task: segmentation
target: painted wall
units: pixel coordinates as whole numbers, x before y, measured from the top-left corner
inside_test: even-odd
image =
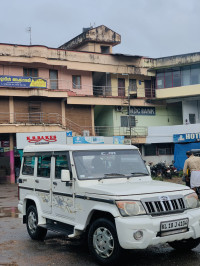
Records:
[[[186,121],[186,119],[189,123],[189,114],[195,114],[196,122],[196,123],[200,123],[200,101],[183,101],[182,104],[183,121],[184,124],[188,123]]]
[[[115,135],[114,132],[115,134],[113,127],[113,107],[111,106],[95,106],[94,111],[95,126],[99,128],[97,128],[98,131],[96,132],[98,136],[99,135],[110,136]]]
[[[166,98],[177,97],[192,96],[199,95],[200,93],[200,84],[196,84],[196,85],[183,86],[179,87],[168,88],[160,89],[156,89],[156,97],[159,98]]]

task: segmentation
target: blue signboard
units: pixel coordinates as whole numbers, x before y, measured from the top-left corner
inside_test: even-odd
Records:
[[[113,144],[124,144],[124,136],[113,136]]]
[[[177,134],[173,135],[173,139],[174,143],[180,143],[195,142],[199,142],[200,140],[200,133],[188,133],[184,134]]]
[[[72,131],[67,131],[66,134],[67,137],[72,137]]]
[[[82,137],[73,137],[73,144],[104,144],[104,137],[84,137],[80,136]]]
[[[16,76],[4,76],[0,75],[0,87],[10,87],[27,88],[47,88],[47,81],[43,79],[39,78],[28,77]]]
[[[151,116],[155,116],[156,114],[156,112],[155,107],[132,107],[131,105],[130,110],[130,115],[136,115]]]

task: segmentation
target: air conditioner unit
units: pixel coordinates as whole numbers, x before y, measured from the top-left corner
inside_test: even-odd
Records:
[[[84,137],[90,136],[90,134],[89,130],[83,130],[83,136],[86,136]]]
[[[116,106],[116,110],[117,112],[121,112],[122,110],[122,106]]]

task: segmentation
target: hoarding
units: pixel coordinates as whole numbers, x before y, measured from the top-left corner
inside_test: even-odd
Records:
[[[0,87],[9,87],[26,88],[47,88],[47,81],[43,79],[39,78],[28,77],[16,76],[4,76],[0,75]]]

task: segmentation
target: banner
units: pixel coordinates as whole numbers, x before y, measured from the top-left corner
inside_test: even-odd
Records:
[[[0,75],[0,87],[9,87],[26,88],[47,88],[47,81],[43,79],[39,78],[28,77],[14,76],[4,76]]]
[[[176,143],[180,143],[195,142],[199,142],[200,140],[200,133],[188,133],[184,134],[177,134],[173,135],[173,141]]]
[[[156,112],[155,107],[132,107],[131,105],[130,109],[130,113],[128,114],[133,115],[140,115],[151,116],[155,116],[156,114]]]
[[[73,144],[104,144],[104,137],[73,137]]]

